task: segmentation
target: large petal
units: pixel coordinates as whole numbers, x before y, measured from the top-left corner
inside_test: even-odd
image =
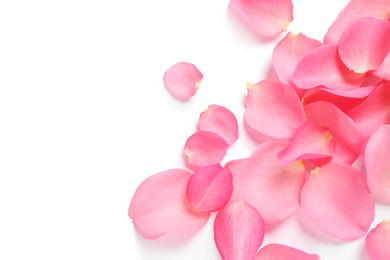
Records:
[[[296,162],[286,166],[279,165],[276,154],[287,145],[274,142],[266,142],[261,145],[253,152],[249,158],[231,161],[226,164],[225,168],[232,172],[233,178],[233,193],[230,201],[238,201],[242,200],[247,202],[257,209],[262,216],[266,224],[276,224],[294,214],[300,208],[300,193],[306,178],[305,169],[301,162]]]
[[[340,164],[328,164],[312,171],[302,190],[301,199],[301,207],[305,215],[318,229],[331,236],[344,240],[353,240],[363,237],[367,232],[374,218],[374,201],[370,192],[367,186],[366,181],[362,174],[351,166]]]
[[[365,152],[365,164],[367,176],[367,182],[370,189],[373,194],[388,200],[390,201],[390,125],[383,125],[372,135],[368,141]]]
[[[147,239],[155,239],[165,234],[182,235],[192,234],[200,230],[207,222],[209,218],[209,214],[196,213],[188,202],[186,194],[186,189],[188,181],[192,175],[187,171],[179,169],[171,169],[151,176],[144,181],[137,189],[132,199],[128,212],[129,216],[133,221],[134,226],[140,235]]]
[[[319,47],[300,61],[297,65],[293,73],[293,80],[297,87],[304,89],[309,89],[320,86],[324,86],[328,88],[341,90],[357,88],[361,85],[364,79],[364,74],[352,72],[344,65],[338,54],[336,45],[328,44]]]
[[[232,178],[232,174],[224,169],[218,163],[213,165],[207,166],[197,170],[191,177],[188,183],[187,190],[187,195],[188,199],[191,204],[197,211],[202,212],[209,213],[220,210],[222,208],[227,204],[231,196],[233,189]]]
[[[279,244],[270,244],[260,249],[256,255],[255,260],[320,260],[319,256],[315,254],[309,254],[303,251],[287,246]]]
[[[365,18],[358,18],[348,26],[340,38],[338,46],[338,51],[341,59],[346,66],[351,70],[357,73],[366,73],[367,71],[376,69],[381,65],[388,54],[390,50],[390,22],[367,17]]]
[[[220,163],[223,158],[226,154],[229,147],[228,143],[220,136],[214,132],[206,131],[199,131],[192,135],[188,138],[184,147],[184,151],[185,157],[189,165],[195,167],[203,167],[208,165]]]
[[[175,97],[179,99],[186,100],[193,96],[194,96],[200,85],[203,75],[197,68],[195,65],[187,62],[178,62],[169,68],[164,74],[164,81],[167,88],[171,94]]]
[[[295,91],[288,85],[280,82],[264,80],[255,85],[247,83],[248,94],[245,101],[246,110],[245,111],[245,119],[248,125],[261,134],[279,139],[287,139],[292,137],[303,122],[304,116],[302,105]]]
[[[288,25],[293,19],[293,5],[291,0],[230,0],[230,5],[241,17],[252,29],[261,35],[266,36],[274,36],[286,30]]]
[[[237,120],[233,113],[225,107],[213,104],[209,106],[207,110],[201,113],[199,119],[199,129],[202,131],[211,131],[216,133],[222,137],[226,140],[229,145],[233,144],[238,138],[238,125]]]
[[[263,240],[265,231],[264,223],[260,214],[251,206],[247,203],[242,201],[240,202],[234,202],[223,209],[217,214],[214,225],[214,236],[216,245],[223,260],[243,260],[254,259],[255,255]]]
[[[370,259],[375,260],[386,260],[390,259],[390,217],[388,220],[384,220],[368,233],[366,237],[365,244],[366,252]]]

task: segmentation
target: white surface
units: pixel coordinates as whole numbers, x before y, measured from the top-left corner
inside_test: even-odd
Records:
[[[213,241],[212,221],[198,234],[185,238],[166,237],[153,241],[147,241],[138,236],[126,212],[136,187],[149,175],[171,168],[183,167],[182,148],[186,140],[196,129],[198,115],[210,104],[224,105],[234,112],[240,123],[240,139],[229,151],[224,161],[248,156],[257,145],[247,136],[242,124],[246,81],[255,83],[265,78],[276,79],[271,64],[272,49],[284,35],[271,40],[258,37],[246,26],[228,6],[228,1],[192,0],[178,0],[124,1],[115,0],[21,1],[0,1],[0,247],[0,259],[122,259],[141,260],[164,259],[220,259]],[[363,246],[364,239],[346,243],[330,238],[311,227],[299,214],[268,230],[263,245],[273,242],[282,243],[313,253],[319,254],[323,260],[366,260]],[[321,40],[328,27],[347,1],[294,0],[294,20],[290,26],[291,30]],[[197,65],[205,76],[198,93],[189,102],[183,103],[172,98],[163,85],[162,76],[165,70],[177,61],[188,61]],[[390,216],[390,204],[377,203],[377,216],[372,226]]]

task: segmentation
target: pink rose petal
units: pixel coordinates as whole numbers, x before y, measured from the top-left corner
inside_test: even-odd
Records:
[[[129,208],[128,215],[133,221],[134,226],[140,235],[147,239],[155,239],[165,234],[182,235],[188,235],[199,231],[207,222],[209,218],[209,214],[196,213],[192,208],[187,199],[186,192],[187,183],[191,176],[190,172],[180,169],[171,169],[151,176],[144,181],[137,189],[133,197]]]
[[[203,77],[202,73],[197,69],[195,65],[187,62],[178,62],[169,68],[164,74],[164,81],[167,88],[172,95],[177,98],[182,100],[186,100],[193,96],[194,96],[200,85],[201,81]]]
[[[247,202],[234,202],[223,209],[217,214],[214,225],[214,238],[217,247],[223,260],[243,260],[254,259],[255,255],[263,240],[265,232],[264,222],[260,214],[251,206]]]
[[[256,255],[255,260],[320,260],[319,256],[315,254],[309,254],[303,251],[287,246],[279,244],[270,244],[266,246],[265,246],[259,250],[259,251]]]
[[[211,131],[216,133],[225,139],[229,145],[233,144],[238,138],[238,124],[236,118],[232,112],[226,108],[222,106],[216,105],[210,105],[207,110],[201,113],[199,119],[199,129],[202,131]]]
[[[386,80],[390,81],[390,53],[389,53],[381,65],[375,70],[371,72],[374,76],[385,79]]]
[[[366,252],[370,259],[375,260],[386,260],[390,259],[390,217],[388,220],[384,220],[368,233],[366,237],[365,244]]]
[[[197,211],[202,212],[209,213],[217,211],[224,207],[228,202],[231,196],[233,189],[232,178],[232,174],[224,169],[218,163],[213,165],[207,166],[197,170],[191,177],[188,183],[187,190],[187,195],[188,199],[191,204]]]

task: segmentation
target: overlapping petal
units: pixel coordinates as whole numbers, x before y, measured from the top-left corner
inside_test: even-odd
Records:
[[[383,62],[378,68],[371,72],[374,76],[390,81],[390,52],[389,54],[385,59]]]
[[[320,260],[319,256],[315,254],[309,254],[303,251],[287,246],[279,244],[270,244],[260,249],[256,255],[255,260]]]
[[[371,260],[386,260],[390,259],[390,217],[388,220],[384,220],[368,233],[365,240],[365,246],[367,254]]]
[[[264,223],[260,214],[252,206],[245,202],[241,201],[242,202],[234,202],[223,209],[217,214],[214,225],[214,236],[216,245],[223,260],[243,260],[254,259],[255,255],[263,240],[265,231]]]
[[[193,211],[192,207],[187,200],[186,191],[187,184],[192,174],[187,171],[179,169],[171,169],[151,176],[144,181],[137,189],[133,197],[129,208],[128,215],[133,221],[134,226],[140,235],[147,239],[155,239],[165,234],[182,235],[192,234],[200,230],[207,222],[210,215]]]

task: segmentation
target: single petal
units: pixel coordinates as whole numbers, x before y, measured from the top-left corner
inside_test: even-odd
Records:
[[[187,183],[191,176],[190,172],[179,169],[171,169],[151,176],[144,181],[137,189],[133,197],[129,208],[128,215],[133,221],[134,226],[140,235],[147,239],[155,239],[165,234],[182,235],[186,235],[194,233],[200,230],[207,222],[209,218],[209,214],[196,213],[192,208],[187,199],[186,192]]]
[[[390,17],[390,11],[389,13],[390,5],[390,0],[351,0],[343,10],[339,14],[328,30],[324,38],[324,43],[329,44],[329,43],[336,44],[338,43],[340,37],[344,31],[356,18],[363,17],[371,17],[382,20],[388,20]]]
[[[238,138],[238,125],[237,120],[233,113],[225,107],[213,104],[209,106],[207,110],[201,113],[199,119],[199,129],[202,131],[211,131],[216,133],[225,139],[229,145],[233,144]]]
[[[230,201],[245,201],[257,209],[263,218],[266,224],[270,225],[278,223],[294,214],[300,208],[300,194],[306,177],[305,168],[301,162],[295,162],[289,165],[285,166],[280,165],[277,160],[277,153],[287,146],[283,144],[269,141],[260,145],[251,155],[249,158],[241,159],[228,162],[225,166],[233,175],[233,193]]]
[[[360,86],[364,79],[364,74],[352,72],[344,65],[338,54],[336,45],[328,44],[319,47],[300,61],[297,65],[293,73],[293,80],[297,87],[303,89],[309,89],[320,86],[324,86],[331,89],[336,89],[343,90],[356,88]]]
[[[263,240],[265,232],[264,222],[260,214],[252,206],[245,202],[241,201],[242,202],[234,202],[223,209],[217,214],[214,225],[214,238],[217,247],[223,260],[243,260],[254,259],[255,255]]]
[[[368,233],[365,240],[365,246],[367,254],[371,260],[386,260],[390,259],[390,217],[388,220],[384,220]]]
[[[260,249],[256,255],[255,260],[320,260],[319,256],[315,254],[309,254],[303,251],[287,246],[279,244],[270,244]]]
[[[230,0],[230,5],[251,28],[259,34],[265,36],[271,37],[276,35],[286,30],[288,25],[293,19],[293,5],[291,0]]]
[[[301,199],[301,207],[305,215],[312,224],[325,233],[331,236],[344,240],[353,240],[363,237],[367,232],[374,218],[374,201],[368,188],[365,179],[360,172],[348,165],[338,164],[328,164],[312,171],[302,190]]]
[[[288,85],[280,82],[264,80],[255,85],[247,83],[248,94],[245,101],[246,110],[245,111],[245,119],[247,124],[261,134],[279,139],[285,139],[292,138],[297,130],[303,122],[304,116],[302,105],[295,91]]]
[[[381,65],[375,70],[371,72],[374,76],[390,81],[390,53],[389,53]]]
[[[367,176],[367,182],[370,189],[373,194],[390,201],[390,125],[382,125],[376,132],[372,134],[367,143],[365,154],[365,164]]]
[[[208,165],[220,163],[223,158],[226,154],[229,147],[228,143],[220,136],[214,132],[206,131],[199,131],[194,134],[188,138],[184,147],[184,153],[187,161],[190,166],[197,167],[203,167]]]
[[[177,98],[182,100],[186,100],[193,96],[194,96],[200,85],[203,75],[197,68],[195,65],[187,62],[178,62],[169,68],[164,74],[164,81],[166,87],[173,96]]]
[[[341,59],[346,66],[352,71],[359,73],[365,73],[370,70],[374,70],[380,66],[390,51],[390,22],[367,17],[365,18],[358,18],[349,25],[341,36],[338,45],[338,51]]]
[[[220,210],[222,208],[227,204],[231,196],[233,189],[232,178],[232,174],[224,169],[218,163],[213,165],[207,166],[197,170],[191,177],[188,183],[187,190],[187,195],[188,199],[191,204],[197,211],[202,212],[209,213]]]

